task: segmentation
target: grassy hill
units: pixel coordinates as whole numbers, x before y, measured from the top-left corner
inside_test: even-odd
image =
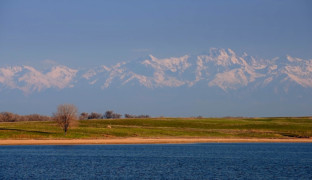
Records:
[[[199,118],[161,118],[139,119],[123,119],[101,120],[82,120],[78,122],[76,126],[70,128],[66,137],[61,129],[53,121],[37,122],[13,122],[9,123],[5,122],[0,123],[0,139],[56,139],[79,138],[101,138],[124,137],[184,137],[239,138],[301,138],[312,137],[312,118],[306,117],[290,118],[283,117],[279,118]]]

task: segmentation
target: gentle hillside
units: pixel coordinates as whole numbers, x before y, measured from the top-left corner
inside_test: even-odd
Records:
[[[52,139],[75,138],[109,138],[132,137],[169,137],[188,137],[193,138],[197,137],[214,138],[305,138],[312,137],[312,118],[307,117],[295,118],[286,118],[204,118],[200,119],[184,118],[161,118],[139,119],[124,119],[102,120],[81,120],[75,127],[71,128],[65,137],[61,129],[55,123],[50,121],[46,122],[24,122],[0,123],[0,139]]]

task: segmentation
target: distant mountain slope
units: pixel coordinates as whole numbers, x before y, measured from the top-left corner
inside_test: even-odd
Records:
[[[78,84],[82,86],[90,86],[103,89],[110,88],[116,86],[121,87],[126,85],[137,86],[142,86],[148,88],[182,87],[191,88],[197,84],[206,84],[207,89],[213,87],[217,87],[227,92],[235,90],[247,88],[252,89],[271,88],[272,92],[277,88],[287,92],[291,87],[302,88],[312,88],[312,59],[306,60],[289,56],[286,56],[282,58],[276,57],[272,59],[258,59],[247,54],[237,55],[232,49],[219,49],[211,48],[208,53],[196,56],[185,55],[180,57],[173,57],[160,59],[151,55],[143,60],[139,61],[134,61],[120,62],[110,67],[103,65],[90,69],[75,69],[61,65],[55,65],[48,70],[42,71],[30,66],[12,66],[0,67],[0,89],[17,89],[26,93],[39,92],[51,88],[61,89],[68,88],[74,88]]]

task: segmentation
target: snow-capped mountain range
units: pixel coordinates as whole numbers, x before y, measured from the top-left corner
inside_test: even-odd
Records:
[[[143,60],[120,62],[110,67],[103,65],[90,69],[80,68],[76,69],[62,65],[53,65],[47,70],[41,70],[27,65],[0,67],[0,91],[4,89],[18,89],[27,94],[34,92],[39,92],[51,88],[59,89],[70,88],[74,88],[77,84],[81,84],[103,89],[129,85],[134,86],[138,85],[147,88],[184,87],[191,88],[199,83],[206,84],[206,88],[217,87],[226,92],[247,88],[257,89],[268,87],[278,87],[287,93],[289,86],[294,86],[308,89],[312,88],[312,59],[306,60],[289,56],[266,59],[256,58],[245,53],[238,55],[231,49],[221,49],[211,48],[209,53],[195,56],[185,55],[180,57],[160,58],[151,55]]]

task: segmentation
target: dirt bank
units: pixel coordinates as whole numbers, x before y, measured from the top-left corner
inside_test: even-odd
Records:
[[[286,142],[288,143],[293,142],[291,143],[307,142],[312,143],[312,138],[301,138],[279,139],[266,139],[240,138],[242,139],[234,138],[229,139],[215,138],[112,138],[108,139],[25,139],[15,140],[17,139],[12,140],[8,139],[4,140],[0,140],[0,145],[67,145],[90,144],[172,144],[195,143],[265,143],[263,142],[272,143],[281,143]]]

